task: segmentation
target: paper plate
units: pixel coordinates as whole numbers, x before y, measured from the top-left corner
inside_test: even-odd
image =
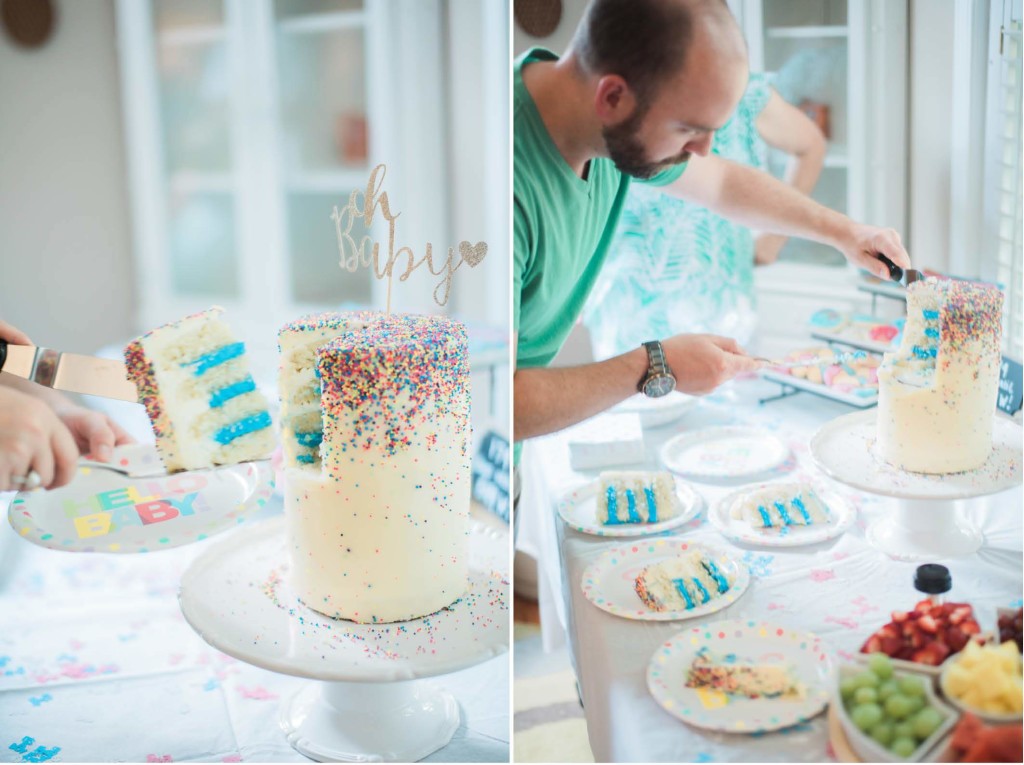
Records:
[[[637,394],[625,400],[613,408],[612,412],[629,413],[634,413],[640,416],[642,426],[650,428],[657,427],[676,421],[694,407],[699,402],[697,398],[677,391],[673,391],[667,395],[656,398],[650,398],[642,394]]]
[[[743,488],[726,496],[717,502],[708,513],[708,521],[728,539],[747,544],[774,547],[793,547],[818,543],[840,536],[852,525],[856,517],[856,510],[852,504],[840,495],[816,486],[811,487],[828,508],[830,517],[829,523],[809,526],[791,526],[778,529],[760,530],[731,515],[732,508],[749,494],[773,484],[762,484]]]
[[[790,457],[790,450],[768,431],[744,426],[723,426],[703,429],[682,434],[668,441],[661,449],[661,460],[669,470],[694,478],[728,479],[761,474],[776,468]]]
[[[132,478],[111,470],[80,466],[71,482],[61,489],[18,493],[9,509],[9,521],[16,532],[29,541],[48,548],[76,552],[135,553],[177,547],[207,538],[243,522],[247,514],[263,506],[272,493],[275,479],[268,460],[210,469],[143,478]]]
[[[577,531],[598,536],[613,537],[630,537],[654,534],[680,526],[698,516],[703,505],[702,497],[688,484],[678,476],[674,476],[677,496],[682,507],[680,515],[654,523],[602,525],[597,519],[597,495],[600,484],[599,480],[593,481],[571,492],[558,503],[558,513],[567,525]]]
[[[824,642],[813,633],[791,630],[783,626],[750,620],[726,620],[696,626],[679,633],[660,646],[650,660],[647,672],[647,687],[661,707],[681,720],[694,726],[717,731],[749,733],[778,730],[808,720],[823,711],[828,703],[833,680],[833,669]],[[720,656],[744,663],[781,664],[788,667],[796,680],[803,684],[805,692],[802,699],[794,700],[761,698],[751,699],[710,690],[687,688],[685,684],[690,666],[698,651],[705,647]]]
[[[633,620],[666,621],[688,619],[706,615],[727,607],[739,599],[750,584],[750,574],[745,564],[729,556],[725,551],[709,545],[685,540],[679,537],[644,539],[609,551],[585,570],[581,584],[585,597],[597,607],[614,615]],[[635,592],[635,580],[643,568],[660,560],[677,556],[696,549],[714,561],[733,582],[727,593],[712,599],[707,603],[689,610],[659,612],[649,609]]]

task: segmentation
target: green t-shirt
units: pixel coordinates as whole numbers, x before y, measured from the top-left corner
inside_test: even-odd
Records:
[[[514,67],[514,168],[514,212],[513,322],[518,338],[516,368],[545,367],[556,356],[580,314],[599,273],[616,229],[631,178],[618,170],[610,159],[598,158],[590,161],[587,180],[579,178],[557,150],[523,81],[522,70],[532,62],[557,60],[555,53],[535,47],[518,58]],[[661,172],[644,183],[661,187],[674,181],[684,172],[684,163]]]
[[[579,316],[608,252],[630,183],[631,177],[619,171],[611,160],[603,158],[591,159],[587,180],[579,178],[557,150],[521,77],[524,67],[536,61],[555,61],[558,56],[539,47],[527,51],[514,64],[514,268],[513,275],[514,331],[518,333],[517,368],[545,367],[557,354]],[[686,166],[681,163],[643,182],[660,187],[677,180]]]

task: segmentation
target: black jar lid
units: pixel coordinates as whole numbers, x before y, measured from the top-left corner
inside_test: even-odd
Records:
[[[918,567],[915,572],[914,585],[918,591],[928,594],[941,594],[949,591],[953,585],[949,570],[944,566],[937,564],[925,564]]]

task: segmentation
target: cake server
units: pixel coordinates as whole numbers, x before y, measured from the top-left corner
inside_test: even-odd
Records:
[[[126,369],[122,361],[62,352],[48,348],[10,344],[0,339],[0,371],[20,377],[59,391],[88,394],[138,403],[138,392],[136,386],[128,380]]]
[[[907,286],[916,281],[922,280],[926,277],[922,272],[914,269],[904,269],[897,265],[882,253],[876,253],[876,256],[889,270],[891,280]]]
[[[865,358],[868,355],[866,351],[860,350],[846,353],[835,354],[830,358],[808,358],[800,360],[786,360],[778,359],[774,360],[761,357],[755,357],[755,360],[761,362],[767,366],[785,368],[792,368],[806,366],[814,366],[824,364],[842,364],[848,361]]]

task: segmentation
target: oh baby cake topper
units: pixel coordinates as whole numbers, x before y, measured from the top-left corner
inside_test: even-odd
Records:
[[[460,241],[457,253],[454,247],[449,247],[446,258],[435,266],[432,244],[426,242],[423,254],[418,260],[412,248],[406,246],[396,247],[396,223],[401,214],[391,212],[387,193],[382,190],[387,170],[385,164],[379,164],[371,172],[361,205],[358,190],[352,192],[346,206],[341,209],[335,206],[332,213],[339,250],[339,266],[353,274],[361,267],[372,267],[377,280],[387,278],[386,312],[390,314],[392,281],[399,258],[405,256],[405,267],[398,279],[404,283],[414,271],[425,265],[432,275],[443,277],[433,291],[434,301],[441,306],[447,305],[454,273],[466,262],[471,268],[477,266],[487,254],[487,243],[482,241],[472,245],[469,241]],[[387,253],[382,258],[381,245],[365,234],[358,243],[352,234],[353,225],[360,217],[368,230],[378,209],[388,225]]]

